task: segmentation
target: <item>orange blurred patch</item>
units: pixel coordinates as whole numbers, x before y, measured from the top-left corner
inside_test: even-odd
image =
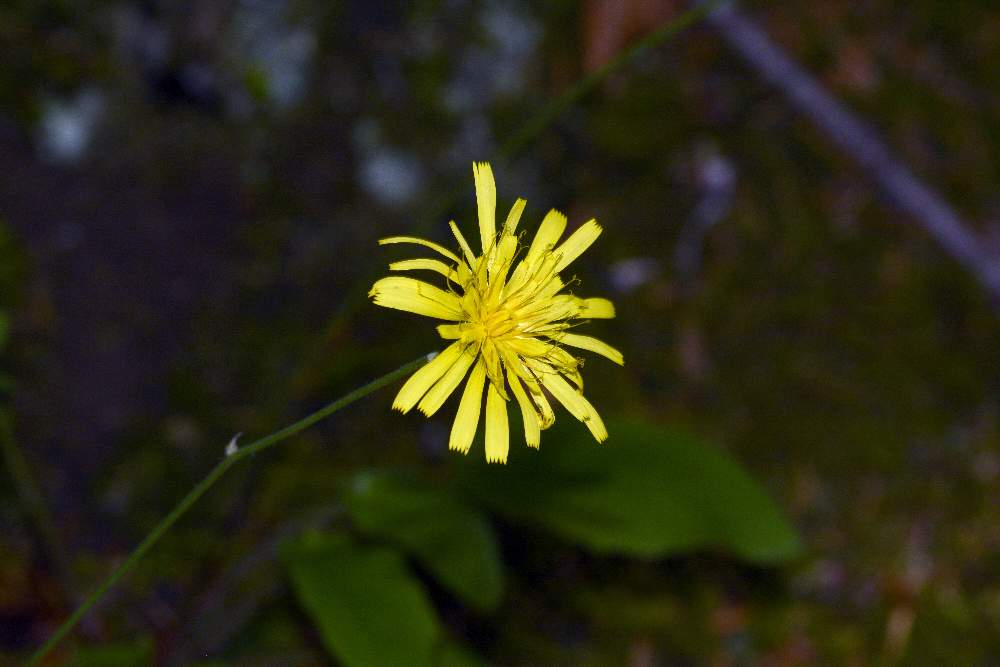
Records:
[[[677,9],[676,0],[588,0],[585,6],[585,25],[583,63],[585,71],[592,72],[605,64],[630,43],[643,37],[674,15]]]

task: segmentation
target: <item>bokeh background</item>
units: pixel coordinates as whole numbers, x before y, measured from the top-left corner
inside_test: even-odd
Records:
[[[568,414],[535,454],[515,444],[508,469],[484,469],[481,440],[467,459],[445,451],[455,398],[433,420],[390,412],[390,388],[230,472],[50,657],[50,664],[143,665],[505,664],[510,665],[1000,665],[1000,307],[968,264],[957,261],[821,126],[811,121],[728,42],[721,26],[702,20],[607,72],[615,56],[690,8],[678,0],[360,2],[353,0],[11,0],[0,9],[0,249],[4,478],[0,486],[0,655],[13,664],[28,654],[218,460],[235,432],[255,438],[440,345],[429,323],[366,303],[367,288],[402,251],[376,247],[380,236],[413,233],[449,243],[446,222],[475,225],[471,161],[493,160],[502,212],[520,195],[529,201],[522,226],[531,230],[550,206],[563,209],[573,225],[597,216],[606,233],[574,266],[587,295],[612,297],[620,317],[589,328],[625,353],[624,369],[593,357],[585,368],[589,395],[614,428],[600,449]],[[883,139],[901,162],[956,209],[987,256],[1000,263],[1000,15],[985,2],[811,0],[774,5],[746,2],[740,10],[771,42]]]

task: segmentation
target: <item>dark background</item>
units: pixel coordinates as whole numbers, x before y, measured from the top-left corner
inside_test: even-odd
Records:
[[[595,359],[587,364],[588,394],[601,411],[685,427],[723,445],[766,487],[800,532],[805,551],[788,563],[760,568],[710,549],[649,560],[601,555],[502,522],[498,527],[510,585],[499,611],[471,616],[444,593],[434,599],[446,626],[487,661],[505,664],[938,664],[983,665],[1000,663],[1000,312],[968,267],[956,261],[817,125],[807,120],[709,25],[701,23],[615,72],[513,151],[507,142],[551,100],[686,6],[665,0],[567,2],[87,1],[13,0],[0,11],[0,297],[10,334],[3,357],[5,395],[18,444],[51,514],[51,528],[38,527],[13,481],[0,483],[0,654],[12,659],[35,647],[214,463],[233,434],[261,435],[440,344],[428,322],[366,304],[363,294],[395,256],[375,244],[381,236],[413,233],[447,242],[447,220],[474,225],[471,161],[492,159],[503,213],[517,195],[529,200],[523,224],[532,229],[550,206],[563,209],[575,224],[596,216],[606,232],[576,267],[588,294],[612,297],[620,316],[591,330],[626,354],[624,370]],[[325,664],[323,647],[266,552],[255,575],[269,586],[247,584],[208,621],[199,620],[200,594],[237,562],[336,499],[336,483],[361,465],[435,470],[455,456],[444,451],[454,400],[432,420],[390,413],[391,388],[229,475],[79,630],[52,664],[74,660],[74,648],[152,637],[154,660],[168,663],[183,654],[187,623],[206,624],[221,637],[208,656],[225,664]],[[962,214],[987,252],[1000,253],[1000,15],[986,3],[816,1],[742,7],[777,45],[880,134],[899,159]]]

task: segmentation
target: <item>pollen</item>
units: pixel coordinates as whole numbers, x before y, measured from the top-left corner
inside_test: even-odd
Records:
[[[554,209],[545,215],[530,244],[523,244],[517,229],[526,201],[517,199],[498,232],[496,228],[496,186],[489,163],[473,164],[478,213],[480,253],[476,254],[454,221],[449,224],[459,251],[417,237],[399,236],[382,239],[379,244],[416,244],[434,251],[438,257],[402,260],[388,265],[395,272],[427,271],[438,274],[440,287],[405,275],[385,277],[376,282],[369,293],[375,304],[445,321],[436,328],[441,338],[452,342],[437,356],[408,379],[394,400],[393,408],[405,413],[416,407],[430,418],[465,381],[448,447],[467,454],[478,429],[485,391],[485,449],[488,462],[506,462],[509,448],[507,404],[515,400],[522,416],[526,445],[539,448],[541,431],[555,423],[551,397],[585,425],[599,443],[609,437],[599,413],[583,395],[582,360],[569,352],[567,348],[596,353],[622,366],[623,354],[601,340],[569,331],[586,320],[615,317],[613,304],[604,298],[581,298],[563,291],[568,286],[562,277],[564,270],[596,241],[602,230],[594,219],[585,222],[561,242],[568,218]]]

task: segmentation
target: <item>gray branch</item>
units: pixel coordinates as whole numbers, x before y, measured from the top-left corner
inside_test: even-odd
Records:
[[[904,163],[894,157],[875,131],[849,111],[822,87],[801,67],[768,38],[762,29],[728,3],[713,11],[708,18],[709,23],[736,54],[764,80],[782,92],[794,108],[807,117],[868,173],[897,207],[917,221],[949,254],[977,277],[996,302],[1000,304],[1000,255],[990,250],[988,246],[939,194],[919,180]]]

